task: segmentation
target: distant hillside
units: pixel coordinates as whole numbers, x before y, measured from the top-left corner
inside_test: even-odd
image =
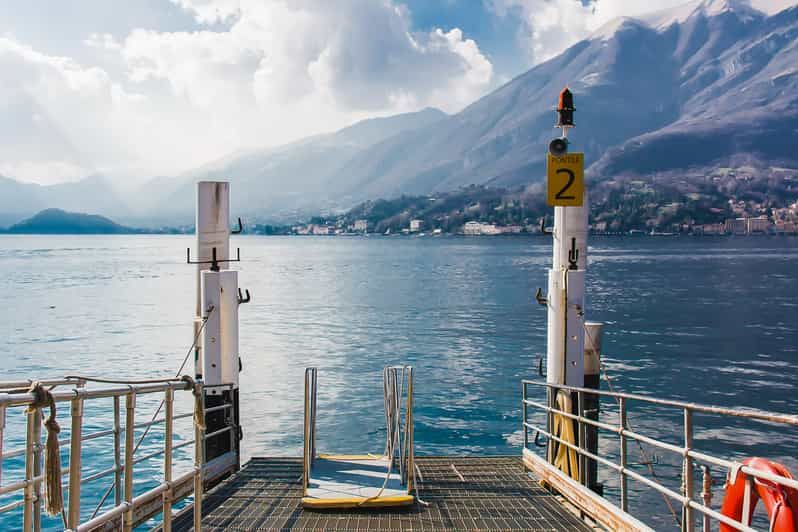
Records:
[[[140,232],[138,230],[120,225],[103,216],[80,213],[68,212],[58,209],[46,209],[32,217],[10,227],[6,232],[17,234],[128,234]]]
[[[178,214],[182,221],[192,214],[193,182],[200,179],[224,179],[232,181],[232,209],[238,215],[277,220],[296,219],[309,212],[337,212],[367,200],[438,194],[474,184],[510,189],[541,183],[545,172],[546,144],[555,135],[553,106],[560,91],[567,84],[576,95],[577,128],[572,135],[574,149],[585,152],[592,186],[617,179],[669,185],[686,179],[700,188],[705,178],[721,171],[763,177],[798,177],[798,13],[796,0],[692,0],[681,6],[638,18],[618,18],[556,57],[535,67],[450,117],[434,110],[362,122],[333,134],[322,135],[277,148],[235,154],[182,177],[186,185],[172,190],[152,211],[153,215]]]
[[[336,205],[340,203],[330,193],[339,189],[336,175],[353,157],[380,142],[399,134],[413,131],[433,124],[447,117],[441,110],[429,108],[417,112],[361,121],[333,133],[314,136],[283,146],[239,152],[204,166],[175,179],[177,186],[165,187],[161,180],[154,189],[152,184],[147,184],[145,197],[154,190],[166,190],[151,207],[152,216],[161,218],[172,214],[174,220],[185,220],[193,218],[196,181],[204,180],[226,180],[231,182],[231,208],[236,215],[259,216],[288,215],[304,208],[313,211],[330,203]]]
[[[20,182],[0,175],[0,226],[7,226],[32,216],[43,209],[56,208],[71,212],[83,212],[90,211],[106,216],[129,217],[130,211],[125,201],[121,199],[108,180],[101,176],[91,176],[82,180],[51,185],[43,185]]]

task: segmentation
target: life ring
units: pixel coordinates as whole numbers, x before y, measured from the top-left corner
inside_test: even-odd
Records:
[[[750,525],[751,519],[758,500],[762,499],[770,520],[770,530],[774,532],[798,532],[796,511],[798,511],[798,491],[764,479],[754,478],[750,498],[749,514],[743,522],[743,509],[747,476],[735,468],[727,478],[726,492],[721,511],[723,515],[740,522]],[[783,465],[761,458],[748,458],[741,463],[751,468],[792,479],[792,475]],[[720,522],[720,532],[733,532],[735,528]]]

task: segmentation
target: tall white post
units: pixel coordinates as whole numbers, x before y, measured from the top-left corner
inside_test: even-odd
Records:
[[[197,241],[194,260],[205,264],[197,264],[195,293],[196,299],[194,337],[197,337],[204,313],[202,306],[201,276],[202,270],[209,270],[214,247],[217,259],[229,259],[229,237],[230,233],[229,220],[229,182],[197,182],[197,203],[195,224]],[[202,376],[201,354],[198,349],[195,358],[195,371],[197,377]],[[228,263],[220,263],[220,267],[226,267]]]
[[[548,300],[547,375],[547,382],[581,387],[584,383],[584,348],[585,294],[585,277],[587,262],[587,243],[589,203],[586,191],[582,207],[555,207],[555,220],[553,236],[553,266],[549,271]]]
[[[236,454],[236,464],[240,464],[238,379],[239,367],[238,293],[238,277],[236,272],[229,269],[230,249],[229,182],[198,182],[197,188],[196,231],[197,243],[195,257],[197,268],[195,336],[199,340],[195,360],[196,376],[203,378],[204,402],[206,409],[214,409],[205,415],[206,433],[216,435],[205,440],[204,456],[207,462],[231,452]],[[225,432],[221,429],[232,425],[232,430]],[[233,389],[218,387],[233,384]],[[232,404],[232,410],[223,407],[227,404]]]

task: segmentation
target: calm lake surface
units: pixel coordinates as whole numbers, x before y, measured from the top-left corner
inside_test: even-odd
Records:
[[[232,239],[241,248],[240,285],[251,290],[253,302],[241,308],[241,398],[245,456],[302,454],[303,372],[307,366],[319,367],[319,450],[340,452],[381,451],[384,444],[381,368],[392,363],[415,366],[415,435],[418,454],[519,454],[522,445],[520,380],[536,377],[538,357],[545,356],[546,311],[533,298],[551,262],[551,242],[546,238],[246,237]],[[791,413],[798,412],[798,238],[592,238],[588,278],[588,319],[606,322],[603,363],[615,389],[718,405],[752,407]],[[0,354],[3,381],[77,374],[122,378],[173,377],[191,343],[194,296],[194,268],[185,264],[185,251],[194,238],[179,236],[0,236]],[[739,457],[761,455],[786,461],[798,473],[795,431],[697,415],[696,441],[701,449]],[[636,430],[681,444],[681,412],[632,406],[630,420]],[[661,497],[631,483],[638,492],[631,508],[661,529],[674,528]],[[93,473],[113,465],[111,439],[87,441],[83,469]],[[24,442],[24,416],[10,411],[5,441],[7,451]],[[678,489],[679,462],[660,454],[656,474]],[[110,402],[91,409],[84,432],[110,426]],[[146,489],[148,474],[157,475],[163,464],[157,459],[137,467],[137,490]],[[107,479],[84,486],[84,499],[95,502],[108,486]],[[0,529],[16,529],[21,524],[21,510],[0,515]],[[160,449],[163,433],[156,429],[141,448],[144,453]],[[140,401],[139,420],[148,420],[158,400]],[[617,478],[602,470],[608,497],[617,496]],[[69,416],[66,405],[58,410],[64,437],[68,436]],[[618,445],[606,434],[601,449],[614,455]],[[716,470],[716,505],[722,496],[723,471]],[[608,423],[617,420],[612,403],[602,403]],[[189,419],[177,428],[180,438],[191,438]],[[22,469],[22,458],[7,459],[6,469]],[[191,446],[182,449],[181,467],[191,462]],[[631,460],[642,461],[636,446],[630,443]],[[177,410],[187,412],[192,405],[186,397]],[[20,477],[12,472],[3,477],[4,485]],[[18,500],[0,496],[0,505]]]

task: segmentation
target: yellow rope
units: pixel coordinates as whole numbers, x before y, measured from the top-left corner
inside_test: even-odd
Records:
[[[579,473],[578,460],[576,451],[558,442],[552,442],[557,444],[554,454],[554,465],[575,480],[579,482]],[[555,436],[571,444],[576,445],[576,436],[572,420],[560,414],[554,414],[553,425],[552,431]],[[561,389],[557,394],[556,401],[556,409],[566,412],[572,412],[572,401],[570,395]]]

